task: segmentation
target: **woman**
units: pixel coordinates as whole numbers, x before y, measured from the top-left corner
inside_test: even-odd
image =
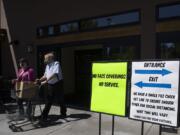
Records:
[[[34,81],[35,79],[34,75],[34,71],[33,68],[29,67],[29,63],[27,59],[23,58],[22,57],[19,61],[20,70],[19,68],[17,79],[13,80],[13,84],[15,84],[17,82],[23,82]],[[18,98],[17,97],[17,101],[19,112],[19,118],[21,118],[21,116],[24,116],[24,112],[23,101],[25,100]],[[26,115],[29,117],[31,114],[31,103],[29,100],[27,103]]]

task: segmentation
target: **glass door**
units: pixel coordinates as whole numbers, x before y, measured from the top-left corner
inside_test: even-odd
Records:
[[[179,39],[180,32],[169,32],[165,33],[160,33],[157,35],[158,47],[157,54],[159,58],[164,59],[173,59],[180,58],[180,37]]]
[[[103,56],[103,49],[92,49],[88,50],[81,50],[75,51],[75,86],[75,95],[76,99],[75,101],[80,103],[76,103],[81,107],[88,108],[90,107],[91,87],[91,80],[92,62],[94,61],[98,61],[102,60]]]
[[[105,53],[105,57],[110,60],[131,60],[136,59],[136,60],[140,58],[140,37],[136,36],[137,37],[130,37],[120,38],[117,40],[112,40],[111,42],[105,43],[104,48]]]

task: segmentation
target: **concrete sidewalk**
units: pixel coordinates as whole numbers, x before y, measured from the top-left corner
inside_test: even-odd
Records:
[[[0,114],[0,135],[99,135],[99,124],[98,126],[99,120],[99,114],[95,113],[78,110],[72,109],[68,109],[68,117],[65,119],[56,119],[59,112],[60,111],[58,107],[53,106],[50,112],[50,116],[53,120],[54,118],[54,123],[50,124],[49,125],[48,127],[38,128],[35,127],[30,123],[25,126],[23,126],[24,132],[13,132],[9,129],[8,124],[9,119],[8,119],[6,114]],[[126,118],[115,117],[115,134],[113,135],[140,135],[141,133],[141,122],[132,120],[130,120]],[[106,115],[102,115],[102,135],[111,135],[112,120],[112,116]],[[159,126],[157,125],[145,123],[145,128],[144,135],[158,135],[159,133]],[[176,133],[167,133],[163,132],[162,135],[172,135]],[[40,113],[37,107],[36,111],[36,115],[37,117]],[[177,134],[180,135],[180,133]]]

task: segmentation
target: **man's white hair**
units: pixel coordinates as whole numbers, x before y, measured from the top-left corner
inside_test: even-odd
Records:
[[[46,59],[47,58],[50,58],[54,60],[54,56],[55,58],[54,53],[50,52],[52,53],[49,53],[45,54]]]

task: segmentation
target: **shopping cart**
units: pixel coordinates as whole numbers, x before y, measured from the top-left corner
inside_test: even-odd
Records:
[[[41,104],[43,104],[43,99],[39,97],[39,91],[41,86],[39,85],[37,85],[32,82],[18,82],[17,84],[16,82],[15,89],[10,93],[12,93],[11,96],[16,99],[19,98],[23,100],[27,103],[31,102],[31,109],[27,109],[31,112],[26,113],[28,114],[27,117],[20,117],[19,119],[19,115],[18,113],[14,114],[7,115],[10,120],[9,122],[8,120],[9,127],[12,131],[17,132],[19,132],[24,131],[24,127],[30,126],[30,127],[34,126],[32,127],[38,128],[37,125],[35,117],[35,111],[37,106],[39,106],[40,113],[42,113]],[[30,106],[25,105],[26,108]]]

